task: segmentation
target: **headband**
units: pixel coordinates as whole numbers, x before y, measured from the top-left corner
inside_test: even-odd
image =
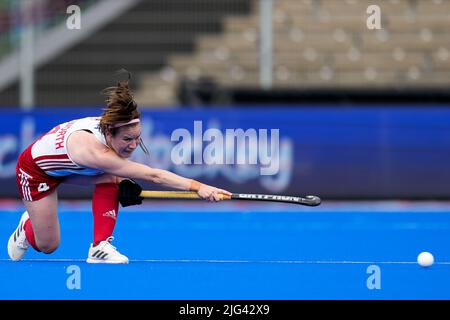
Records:
[[[128,125],[138,123],[140,122],[140,119],[136,118],[137,119],[132,119],[131,121],[124,123],[119,123],[111,125],[110,128],[117,128]]]

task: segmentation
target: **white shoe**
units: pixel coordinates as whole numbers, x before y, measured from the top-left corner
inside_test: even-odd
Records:
[[[121,264],[126,264],[129,262],[128,258],[117,251],[116,247],[112,246],[111,243],[115,238],[111,236],[106,239],[107,240],[102,241],[95,247],[91,244],[88,254],[87,263],[100,263]]]
[[[27,240],[24,228],[25,222],[29,219],[29,215],[26,210],[22,215],[17,227],[9,239],[7,248],[9,257],[14,261],[17,261],[22,259],[26,253],[30,245]]]

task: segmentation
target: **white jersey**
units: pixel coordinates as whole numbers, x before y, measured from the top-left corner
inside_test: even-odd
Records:
[[[64,123],[57,126],[37,140],[32,147],[31,154],[34,161],[45,173],[51,176],[60,177],[68,176],[73,174],[82,175],[98,175],[105,172],[97,169],[84,167],[77,164],[71,159],[67,149],[67,142],[68,138],[73,132],[83,130],[91,132],[102,144],[107,145],[104,136],[100,131],[99,122],[101,118],[95,117],[88,117]]]

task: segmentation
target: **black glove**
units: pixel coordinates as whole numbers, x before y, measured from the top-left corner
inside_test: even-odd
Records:
[[[118,197],[120,204],[124,207],[141,204],[143,199],[140,195],[142,188],[139,184],[134,181],[130,179],[123,179],[119,184],[119,193]]]

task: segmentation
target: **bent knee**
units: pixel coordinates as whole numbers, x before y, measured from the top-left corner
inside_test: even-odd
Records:
[[[38,249],[39,247],[40,251],[46,254],[49,254],[55,251],[59,246],[59,242],[54,242],[52,243],[38,244]]]
[[[102,174],[104,175],[100,176],[95,179],[95,184],[111,183],[118,184],[119,184],[122,179],[123,181],[123,178],[109,174]]]

